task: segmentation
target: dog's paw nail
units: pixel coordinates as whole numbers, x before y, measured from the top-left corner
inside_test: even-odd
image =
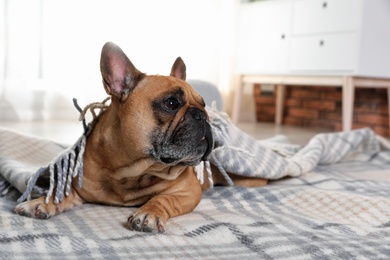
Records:
[[[15,213],[22,216],[31,217],[31,214],[27,212],[22,208],[15,208]]]
[[[165,232],[165,228],[164,228],[163,224],[161,224],[159,219],[157,219],[157,225],[158,233],[164,233]]]
[[[36,213],[35,211],[35,217],[38,219],[47,219],[48,217],[49,216],[45,213],[41,211],[37,211]]]
[[[164,227],[160,225],[158,228],[158,233],[164,233],[165,231]]]
[[[35,212],[35,218],[40,219],[44,219],[48,218],[48,215],[39,208],[39,206],[37,206]]]

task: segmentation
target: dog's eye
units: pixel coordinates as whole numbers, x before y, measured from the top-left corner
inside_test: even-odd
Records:
[[[179,101],[174,97],[170,97],[164,101],[164,107],[168,110],[170,111],[178,109],[180,105]]]

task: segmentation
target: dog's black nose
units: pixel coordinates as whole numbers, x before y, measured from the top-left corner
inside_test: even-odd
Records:
[[[193,118],[197,120],[206,120],[207,118],[206,113],[198,108],[194,107],[190,107],[188,112],[192,117]]]

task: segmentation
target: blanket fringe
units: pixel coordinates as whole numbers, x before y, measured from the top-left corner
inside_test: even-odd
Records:
[[[4,180],[5,181],[0,181],[0,196],[4,196],[9,193],[10,190],[13,189],[13,186],[8,182]]]
[[[76,108],[80,112],[80,116],[79,120],[83,122],[84,132],[74,145],[67,149],[56,157],[48,166],[40,168],[36,173],[32,175],[27,184],[26,190],[18,200],[19,203],[25,200],[31,200],[31,195],[32,191],[40,188],[36,186],[38,178],[46,174],[50,176],[50,185],[46,195],[45,201],[46,205],[49,201],[51,196],[54,194],[54,204],[56,204],[63,201],[65,197],[70,195],[70,191],[73,179],[74,178],[78,177],[78,186],[82,188],[83,170],[83,157],[87,138],[96,122],[96,118],[107,109],[108,105],[105,103],[111,98],[109,97],[101,102],[95,102],[88,105],[82,110],[79,106],[76,99],[72,99]],[[88,111],[91,112],[93,119],[87,126],[85,117]],[[98,114],[95,112],[96,108],[100,110]],[[42,193],[41,189],[38,193]]]
[[[209,161],[203,161],[198,164],[198,165],[194,167],[195,173],[197,174],[197,178],[201,185],[205,184],[204,183],[204,171],[206,170],[209,186],[211,188],[215,187],[214,186],[214,184],[212,176],[211,166]]]

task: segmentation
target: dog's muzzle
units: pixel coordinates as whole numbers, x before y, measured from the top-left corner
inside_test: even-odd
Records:
[[[191,107],[187,111],[183,118],[169,137],[166,137],[154,144],[154,148],[152,153],[153,157],[165,164],[179,164],[183,165],[194,166],[207,159],[213,148],[213,139],[211,127],[207,120],[207,116],[205,112],[200,109],[195,107]]]

